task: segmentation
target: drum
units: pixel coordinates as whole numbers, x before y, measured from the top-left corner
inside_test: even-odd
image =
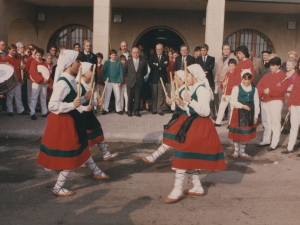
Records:
[[[6,93],[7,92],[13,88],[17,85],[17,78],[14,74],[14,69],[12,65],[8,63],[0,63],[0,94]]]
[[[38,65],[37,68],[38,72],[41,73],[44,78],[44,79],[49,80],[50,76],[50,73],[47,67],[43,65]]]

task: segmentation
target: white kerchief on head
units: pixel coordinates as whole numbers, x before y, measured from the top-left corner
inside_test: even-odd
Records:
[[[179,78],[183,81],[185,81],[185,75],[183,70],[180,70],[176,71],[176,72]]]
[[[77,51],[71,50],[65,50],[61,52],[60,51],[59,59],[58,57],[56,70],[55,72],[54,83],[55,84],[66,68],[71,66],[74,61],[75,61],[79,53]]]
[[[251,69],[250,68],[248,69],[242,69],[241,76],[242,78],[244,74],[249,73],[252,75]]]
[[[83,75],[88,71],[89,71],[91,67],[93,64],[88,62],[81,62],[82,71],[82,75]],[[79,76],[76,76],[77,83],[79,80]]]

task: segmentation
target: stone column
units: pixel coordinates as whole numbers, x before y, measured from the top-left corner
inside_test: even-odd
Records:
[[[222,53],[221,48],[222,50],[223,40],[224,29],[225,9],[225,0],[208,0],[206,14],[206,23],[205,38],[205,42],[209,47],[209,55],[210,55],[217,58],[221,56]]]
[[[104,60],[108,59],[109,49],[110,30],[111,18],[111,1],[109,0],[94,0],[93,17],[93,52],[95,53],[100,52],[104,55]]]

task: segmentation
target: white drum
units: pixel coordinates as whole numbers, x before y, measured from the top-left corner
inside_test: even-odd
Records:
[[[6,93],[7,92],[13,88],[17,85],[17,78],[14,74],[14,69],[12,65],[8,63],[0,63],[0,94]]]

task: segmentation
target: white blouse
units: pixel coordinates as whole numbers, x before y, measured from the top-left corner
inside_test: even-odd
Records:
[[[198,87],[200,88],[196,88],[202,83],[198,82],[193,85],[193,90],[196,90],[197,99],[198,99],[197,101],[193,99],[190,103],[189,106],[193,108],[195,112],[201,116],[206,117],[210,115],[210,98],[211,96],[209,90],[208,90],[203,86]],[[196,91],[194,91],[190,94],[192,94]]]

